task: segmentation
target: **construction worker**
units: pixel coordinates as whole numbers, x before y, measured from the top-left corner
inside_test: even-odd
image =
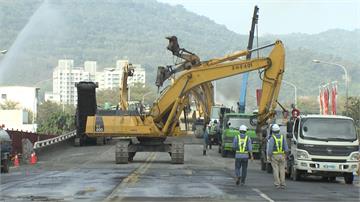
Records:
[[[251,160],[253,160],[252,146],[251,139],[246,134],[247,128],[244,124],[239,127],[240,134],[234,137],[233,142],[233,148],[236,152],[235,157],[235,167],[236,185],[240,185],[239,184],[241,180],[241,185],[244,185],[247,173],[247,169],[248,163],[249,154],[250,152]],[[241,173],[240,171],[241,168]]]
[[[287,138],[283,136],[285,135],[280,134],[280,128],[278,124],[273,124],[271,128],[272,135],[271,136],[269,140],[269,142],[267,150],[267,157],[270,161],[271,159],[271,164],[273,169],[274,183],[275,187],[284,189],[286,188],[285,179],[285,172],[286,156],[285,152],[288,152],[288,147],[286,139]]]
[[[209,129],[211,126],[211,124],[210,124],[206,126],[205,127],[203,138],[204,138],[203,147],[203,154],[205,157],[207,149],[207,148],[209,144]]]

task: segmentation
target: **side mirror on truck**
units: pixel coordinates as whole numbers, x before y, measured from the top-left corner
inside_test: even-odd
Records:
[[[265,138],[267,137],[267,132],[264,128],[264,130],[262,130],[262,137]]]
[[[287,129],[287,133],[292,133],[293,125],[294,123],[292,121],[288,121],[290,122],[287,122],[287,127],[286,125]]]

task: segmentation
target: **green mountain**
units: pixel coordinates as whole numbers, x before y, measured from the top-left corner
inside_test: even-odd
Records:
[[[100,68],[114,66],[117,59],[127,58],[133,63],[143,64],[147,71],[147,81],[152,85],[158,65],[173,64],[175,60],[166,49],[167,43],[166,36],[177,35],[181,46],[199,55],[202,60],[222,56],[236,50],[246,49],[247,36],[237,34],[205,17],[190,12],[181,6],[172,6],[152,0],[145,1],[135,0],[16,0],[9,1],[0,0],[0,49],[10,49],[6,56],[0,56],[0,84],[14,84],[33,85],[51,79],[53,69],[57,64],[57,60],[65,58],[74,59],[76,65],[81,66],[85,60],[97,60]],[[310,35],[306,34],[268,35],[259,38],[259,46],[271,42],[277,38],[281,39],[286,47],[286,67],[285,80],[292,82],[298,86],[298,95],[317,95],[319,83],[335,80],[339,81],[339,94],[344,94],[344,83],[342,70],[336,67],[311,63],[313,59],[336,62],[346,66],[351,77],[350,95],[360,95],[360,82],[356,81],[360,75],[359,62],[360,46],[359,42],[360,30],[349,31],[341,30],[330,30],[322,33]],[[239,76],[218,82],[219,96],[233,99],[237,99],[240,85]],[[256,71],[250,74],[248,95],[253,97],[260,83]],[[282,99],[289,100],[293,99],[293,89],[285,84],[281,93]],[[249,16],[249,24],[242,25],[249,28],[251,16]],[[230,92],[229,85],[233,87]]]

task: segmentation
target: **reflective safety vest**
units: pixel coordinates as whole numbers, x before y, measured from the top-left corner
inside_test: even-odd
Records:
[[[245,138],[241,138],[239,134],[238,136],[238,144],[239,148],[236,152],[236,153],[241,154],[246,154],[248,153],[247,148],[248,136],[245,136]]]
[[[274,135],[272,135],[273,139],[274,139],[275,147],[273,151],[273,154],[283,154],[285,153],[283,149],[283,135],[280,135],[280,138],[278,138]]]

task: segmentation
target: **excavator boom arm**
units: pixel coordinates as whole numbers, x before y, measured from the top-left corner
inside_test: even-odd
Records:
[[[151,114],[155,122],[160,122],[164,120],[172,120],[172,116],[176,115],[174,107],[177,107],[174,98],[180,99],[192,89],[204,83],[243,73],[265,68],[263,84],[263,94],[260,107],[259,108],[259,123],[263,123],[273,112],[272,110],[276,107],[276,102],[280,87],[283,71],[284,73],[284,60],[285,54],[283,45],[281,41],[277,41],[274,46],[274,47],[268,58],[259,58],[251,60],[241,61],[235,60],[234,55],[229,55],[231,61],[228,61],[224,58],[203,63],[199,66],[186,71],[182,74],[175,81],[162,95],[152,109]]]

